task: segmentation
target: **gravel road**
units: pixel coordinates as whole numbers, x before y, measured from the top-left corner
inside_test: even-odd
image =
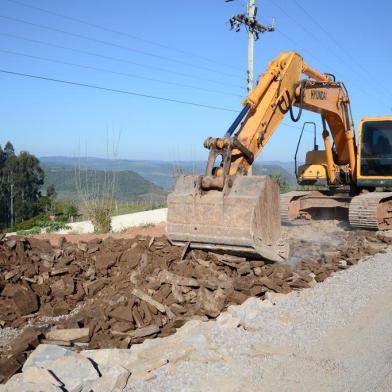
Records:
[[[154,379],[136,384],[128,391],[153,391],[160,390],[183,391],[302,391],[349,391],[362,392],[373,391],[392,391],[392,249],[387,252],[371,257],[347,270],[340,272],[313,288],[290,294],[273,306],[257,310],[248,316],[246,328],[224,328],[217,322],[204,323],[205,327],[200,335],[200,345],[205,350],[203,356],[184,360],[168,365],[156,372]],[[203,338],[210,343],[206,346],[202,346]]]

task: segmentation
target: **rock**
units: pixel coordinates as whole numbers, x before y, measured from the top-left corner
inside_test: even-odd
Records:
[[[22,367],[23,359],[24,361],[24,356],[22,355],[18,355],[20,356],[13,356],[9,358],[1,358],[0,361],[0,383],[6,381]]]
[[[132,338],[138,338],[148,336],[156,333],[159,332],[159,328],[157,325],[153,324],[148,326],[136,329],[137,330],[126,332],[117,332],[113,331],[113,334],[123,336],[128,336]]]
[[[31,327],[26,327],[20,335],[16,336],[10,343],[11,351],[13,354],[17,354],[23,352],[27,350],[31,347],[37,347],[39,343],[38,341],[38,337],[39,333]]]
[[[25,315],[30,314],[37,311],[39,307],[38,298],[36,294],[30,289],[24,286],[19,285],[16,290],[12,297],[13,302],[17,311],[21,315]]]
[[[85,383],[91,381],[93,381],[99,378],[99,374],[90,361],[85,357],[79,354],[74,353],[74,355],[69,355],[58,358],[52,361],[48,361],[42,364],[43,367],[49,370],[63,383],[66,390],[74,390]]]
[[[221,314],[220,314],[216,320],[219,324],[225,328],[237,328],[240,324],[241,320],[239,319],[241,318],[235,317],[231,314],[226,312]]]
[[[99,370],[102,376],[98,379],[90,383],[83,388],[81,392],[88,392],[92,391],[97,392],[122,391],[126,387],[128,379],[131,373],[126,369],[117,365],[108,367],[100,366]]]
[[[23,373],[16,374],[9,380],[5,386],[3,384],[4,389],[0,389],[1,392],[58,392],[65,391],[60,387],[55,385],[45,381],[45,380],[34,382],[30,382],[25,379]]]
[[[27,382],[36,383],[34,384],[46,383],[51,384],[58,387],[62,387],[64,385],[58,381],[53,375],[51,372],[46,369],[34,366],[27,368],[23,373],[23,380]]]
[[[97,281],[83,283],[83,287],[88,295],[91,296],[93,296],[102,289],[105,285],[105,283],[101,280],[95,280]]]
[[[377,235],[377,238],[388,244],[392,244],[392,230],[387,230],[389,231],[378,231],[376,235]]]
[[[98,369],[102,369],[100,367],[119,366],[131,371],[137,360],[132,351],[128,349],[101,349],[99,350],[83,350],[80,354],[88,358],[98,365]]]
[[[223,308],[225,302],[226,296],[223,291],[224,290],[219,289],[214,292],[211,292],[203,287],[198,292],[198,301],[202,310],[206,313],[205,314],[211,317],[217,317]]]
[[[195,279],[181,276],[177,275],[166,270],[162,270],[159,274],[159,278],[161,283],[167,283],[181,286],[198,287],[200,286],[199,282]]]
[[[273,305],[270,301],[266,300],[262,301],[257,298],[251,297],[246,300],[243,304],[238,306],[232,305],[227,310],[234,318],[240,320],[240,324],[244,329],[249,330],[257,330],[263,328],[262,321],[262,314],[265,309],[273,307]]]
[[[241,292],[239,291],[234,290],[228,295],[228,299],[229,301],[239,305],[243,303],[247,298],[247,296]]]
[[[288,298],[286,295],[286,294],[277,293],[270,291],[269,291],[265,293],[265,299],[269,301],[274,304],[276,304]]]
[[[109,313],[110,318],[115,318],[116,320],[125,321],[132,323],[133,321],[132,308],[129,306],[118,306]]]
[[[73,278],[69,276],[60,279],[50,285],[51,290],[53,295],[55,296],[62,297],[73,294],[75,286]]]
[[[49,340],[53,340],[68,341],[72,342],[77,341],[81,342],[82,341],[89,338],[89,328],[76,328],[74,329],[54,329],[45,334],[45,338]]]
[[[78,355],[72,351],[59,346],[44,344],[40,344],[30,355],[23,366],[23,371],[30,367],[45,367],[46,362],[47,363],[66,356],[73,356]]]
[[[148,303],[152,306],[156,308],[159,312],[164,313],[165,313],[165,306],[160,303],[152,298],[152,297],[145,293],[141,290],[137,289],[134,289],[131,293],[140,299]]]
[[[105,252],[105,253],[97,255],[96,257],[96,261],[95,265],[97,269],[98,270],[102,271],[107,270],[113,266],[116,262],[116,255],[112,253]]]

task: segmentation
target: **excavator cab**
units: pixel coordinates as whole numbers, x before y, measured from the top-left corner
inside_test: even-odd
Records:
[[[357,152],[359,164],[357,168],[357,185],[364,187],[379,187],[392,186],[392,115],[385,117],[369,117],[361,120],[359,126],[359,147]]]
[[[327,161],[326,154],[325,150],[319,150],[319,146],[317,145],[316,126],[315,122],[305,122],[303,125],[298,142],[294,158],[295,166],[295,174],[299,185],[313,185],[317,182],[324,180],[327,180]],[[307,125],[312,126],[313,130],[313,150],[306,152],[305,164],[298,166],[297,158],[300,145],[302,140],[303,134],[306,129]]]

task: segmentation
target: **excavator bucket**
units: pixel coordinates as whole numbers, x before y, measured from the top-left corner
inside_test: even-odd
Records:
[[[275,181],[269,176],[247,176],[237,175],[226,178],[225,185],[220,189],[212,189],[204,190],[202,186],[202,176],[180,176],[176,182],[174,190],[168,197],[167,235],[172,244],[190,246],[190,247],[267,259],[273,261],[284,261],[288,256],[288,246],[282,242],[279,206],[279,188]]]

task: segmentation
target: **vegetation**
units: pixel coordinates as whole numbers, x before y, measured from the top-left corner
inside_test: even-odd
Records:
[[[17,235],[30,235],[39,234],[43,232],[48,233],[56,232],[60,230],[64,230],[72,228],[66,224],[67,223],[55,221],[41,220],[42,221],[37,221],[35,225],[29,229],[19,230],[16,231]]]
[[[272,176],[274,179],[278,184],[280,189],[280,193],[285,193],[289,191],[290,190],[290,186],[286,177],[281,174],[272,174]]]
[[[29,219],[38,214],[42,211],[40,187],[44,184],[44,173],[37,158],[24,150],[17,155],[12,144],[8,141],[3,150],[0,145],[0,227],[5,228],[13,225],[24,220]]]
[[[90,219],[93,225],[95,233],[103,233],[111,231],[111,216],[115,206],[115,197],[117,189],[116,176],[116,172],[112,171],[104,171],[102,176],[98,175],[96,171],[92,170],[77,168],[74,175],[76,187],[81,205],[82,212]]]
[[[45,173],[45,186],[53,184],[60,199],[74,200],[79,203],[82,199],[79,187],[85,188],[87,185],[90,189],[92,184],[104,186],[105,182],[107,182],[109,173],[114,173],[116,180],[116,185],[114,198],[119,201],[125,201],[132,202],[143,199],[155,202],[161,202],[165,200],[166,196],[166,192],[160,187],[147,180],[140,175],[130,170],[124,171],[105,170],[67,165],[47,164],[42,165]],[[79,178],[75,182],[75,177]]]

